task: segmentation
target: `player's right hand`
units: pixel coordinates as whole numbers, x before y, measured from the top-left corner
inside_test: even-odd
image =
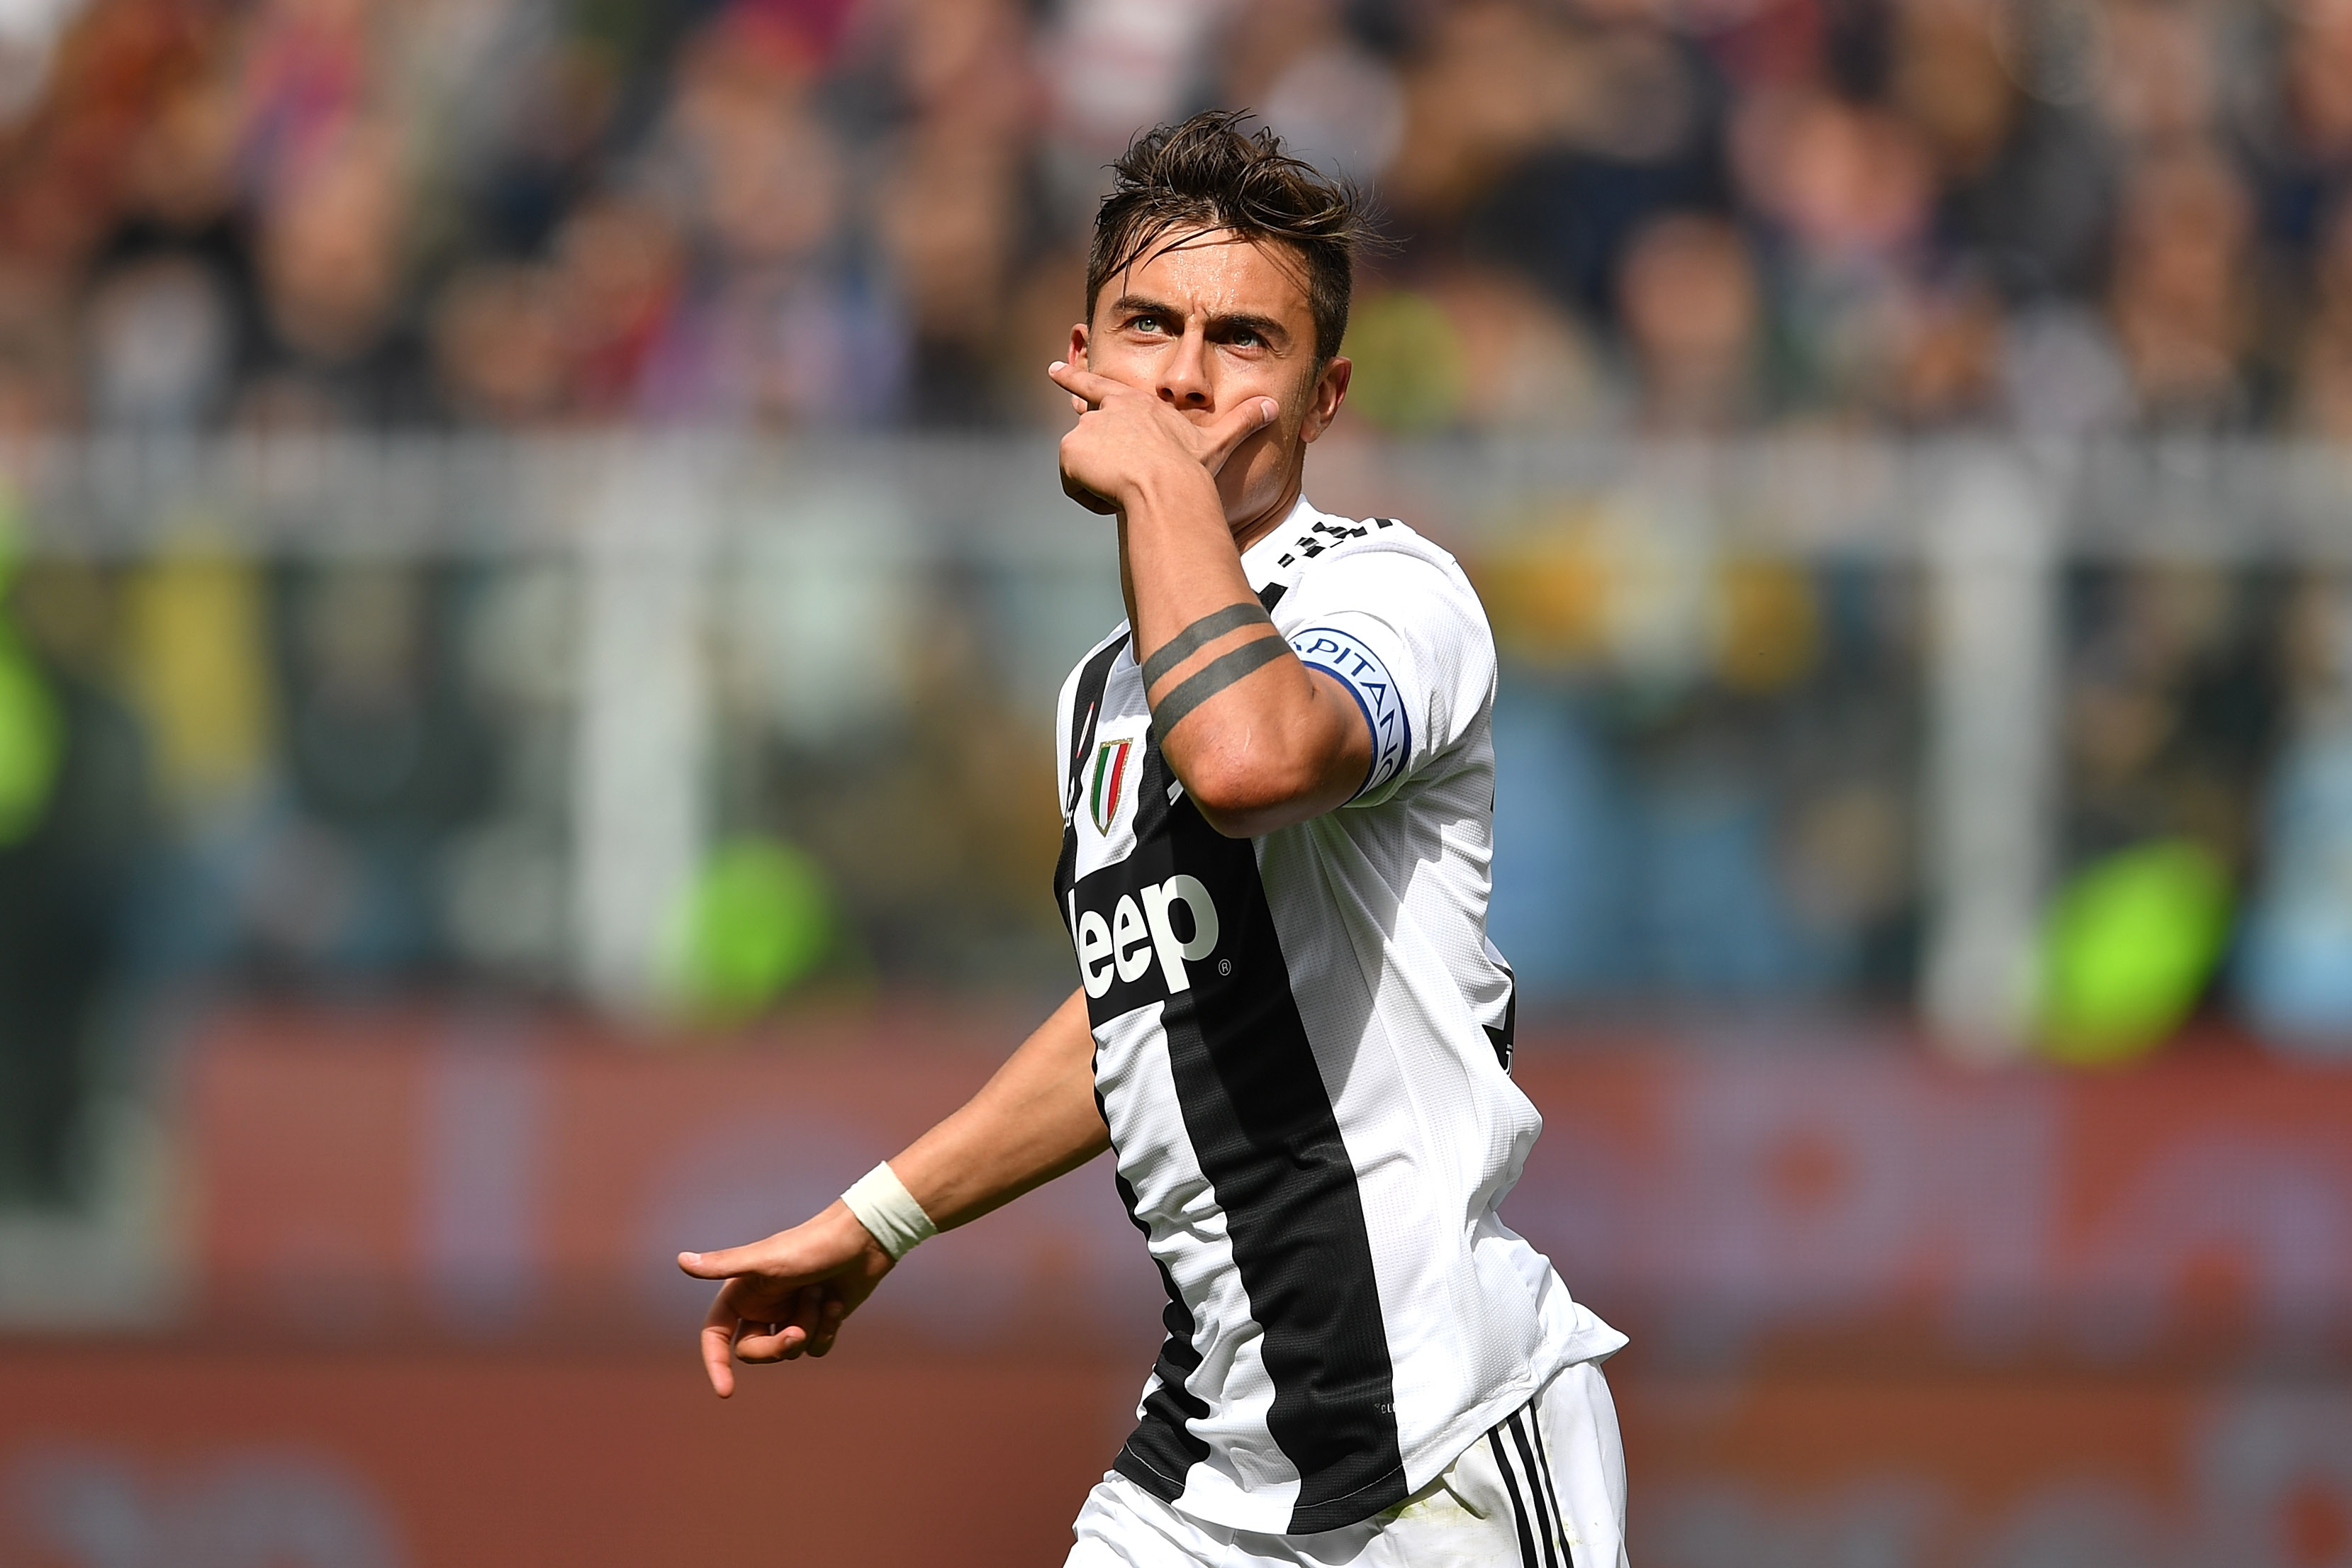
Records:
[[[1143,389],[1058,360],[1047,367],[1049,378],[1072,396],[1078,421],[1060,444],[1061,474],[1066,493],[1089,510],[1108,515],[1124,509],[1130,488],[1156,464],[1196,468],[1214,479],[1240,446],[1279,419],[1280,405],[1271,396],[1251,396],[1221,412],[1203,407],[1183,410]]]
[[[844,1203],[836,1201],[820,1215],[799,1226],[743,1247],[678,1255],[679,1268],[693,1278],[723,1281],[700,1331],[701,1356],[711,1385],[722,1399],[734,1392],[733,1360],[760,1363],[827,1354],[843,1322],[896,1264]]]

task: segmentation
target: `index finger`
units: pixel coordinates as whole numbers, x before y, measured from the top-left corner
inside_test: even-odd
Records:
[[[1055,361],[1046,368],[1049,377],[1066,391],[1084,399],[1090,405],[1098,407],[1108,395],[1122,387],[1121,384],[1066,362]]]

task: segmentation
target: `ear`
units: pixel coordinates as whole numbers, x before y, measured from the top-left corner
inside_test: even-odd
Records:
[[[1089,331],[1087,323],[1081,322],[1072,325],[1067,362],[1077,368],[1084,369],[1089,368],[1087,362],[1087,346]]]
[[[1312,443],[1332,424],[1343,402],[1351,378],[1352,363],[1348,358],[1334,355],[1324,366],[1309,392],[1307,410],[1300,430],[1301,442]]]

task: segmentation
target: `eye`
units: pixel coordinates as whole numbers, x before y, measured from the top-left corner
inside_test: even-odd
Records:
[[[1162,319],[1156,314],[1143,313],[1130,319],[1129,326],[1132,330],[1147,332],[1157,332],[1162,329]]]

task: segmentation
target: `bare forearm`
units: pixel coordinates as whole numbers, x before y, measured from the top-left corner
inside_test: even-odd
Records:
[[[1035,1030],[973,1098],[889,1162],[895,1173],[940,1230],[961,1226],[1087,1162],[1108,1147],[1108,1132],[1094,1098],[1092,1066],[1093,1044],[1082,992],[1077,992]]]
[[[1212,825],[1233,837],[1256,836],[1321,813],[1347,799],[1369,761],[1369,737],[1347,695],[1304,667],[1258,608],[1207,475],[1174,469],[1145,476],[1123,498],[1122,552],[1136,641],[1163,754]]]
[[[1121,549],[1139,663],[1144,662],[1202,617],[1232,605],[1255,603],[1213,478],[1192,463],[1144,473],[1121,499]],[[1265,631],[1237,628],[1238,634],[1212,644],[1210,651],[1221,652]]]

